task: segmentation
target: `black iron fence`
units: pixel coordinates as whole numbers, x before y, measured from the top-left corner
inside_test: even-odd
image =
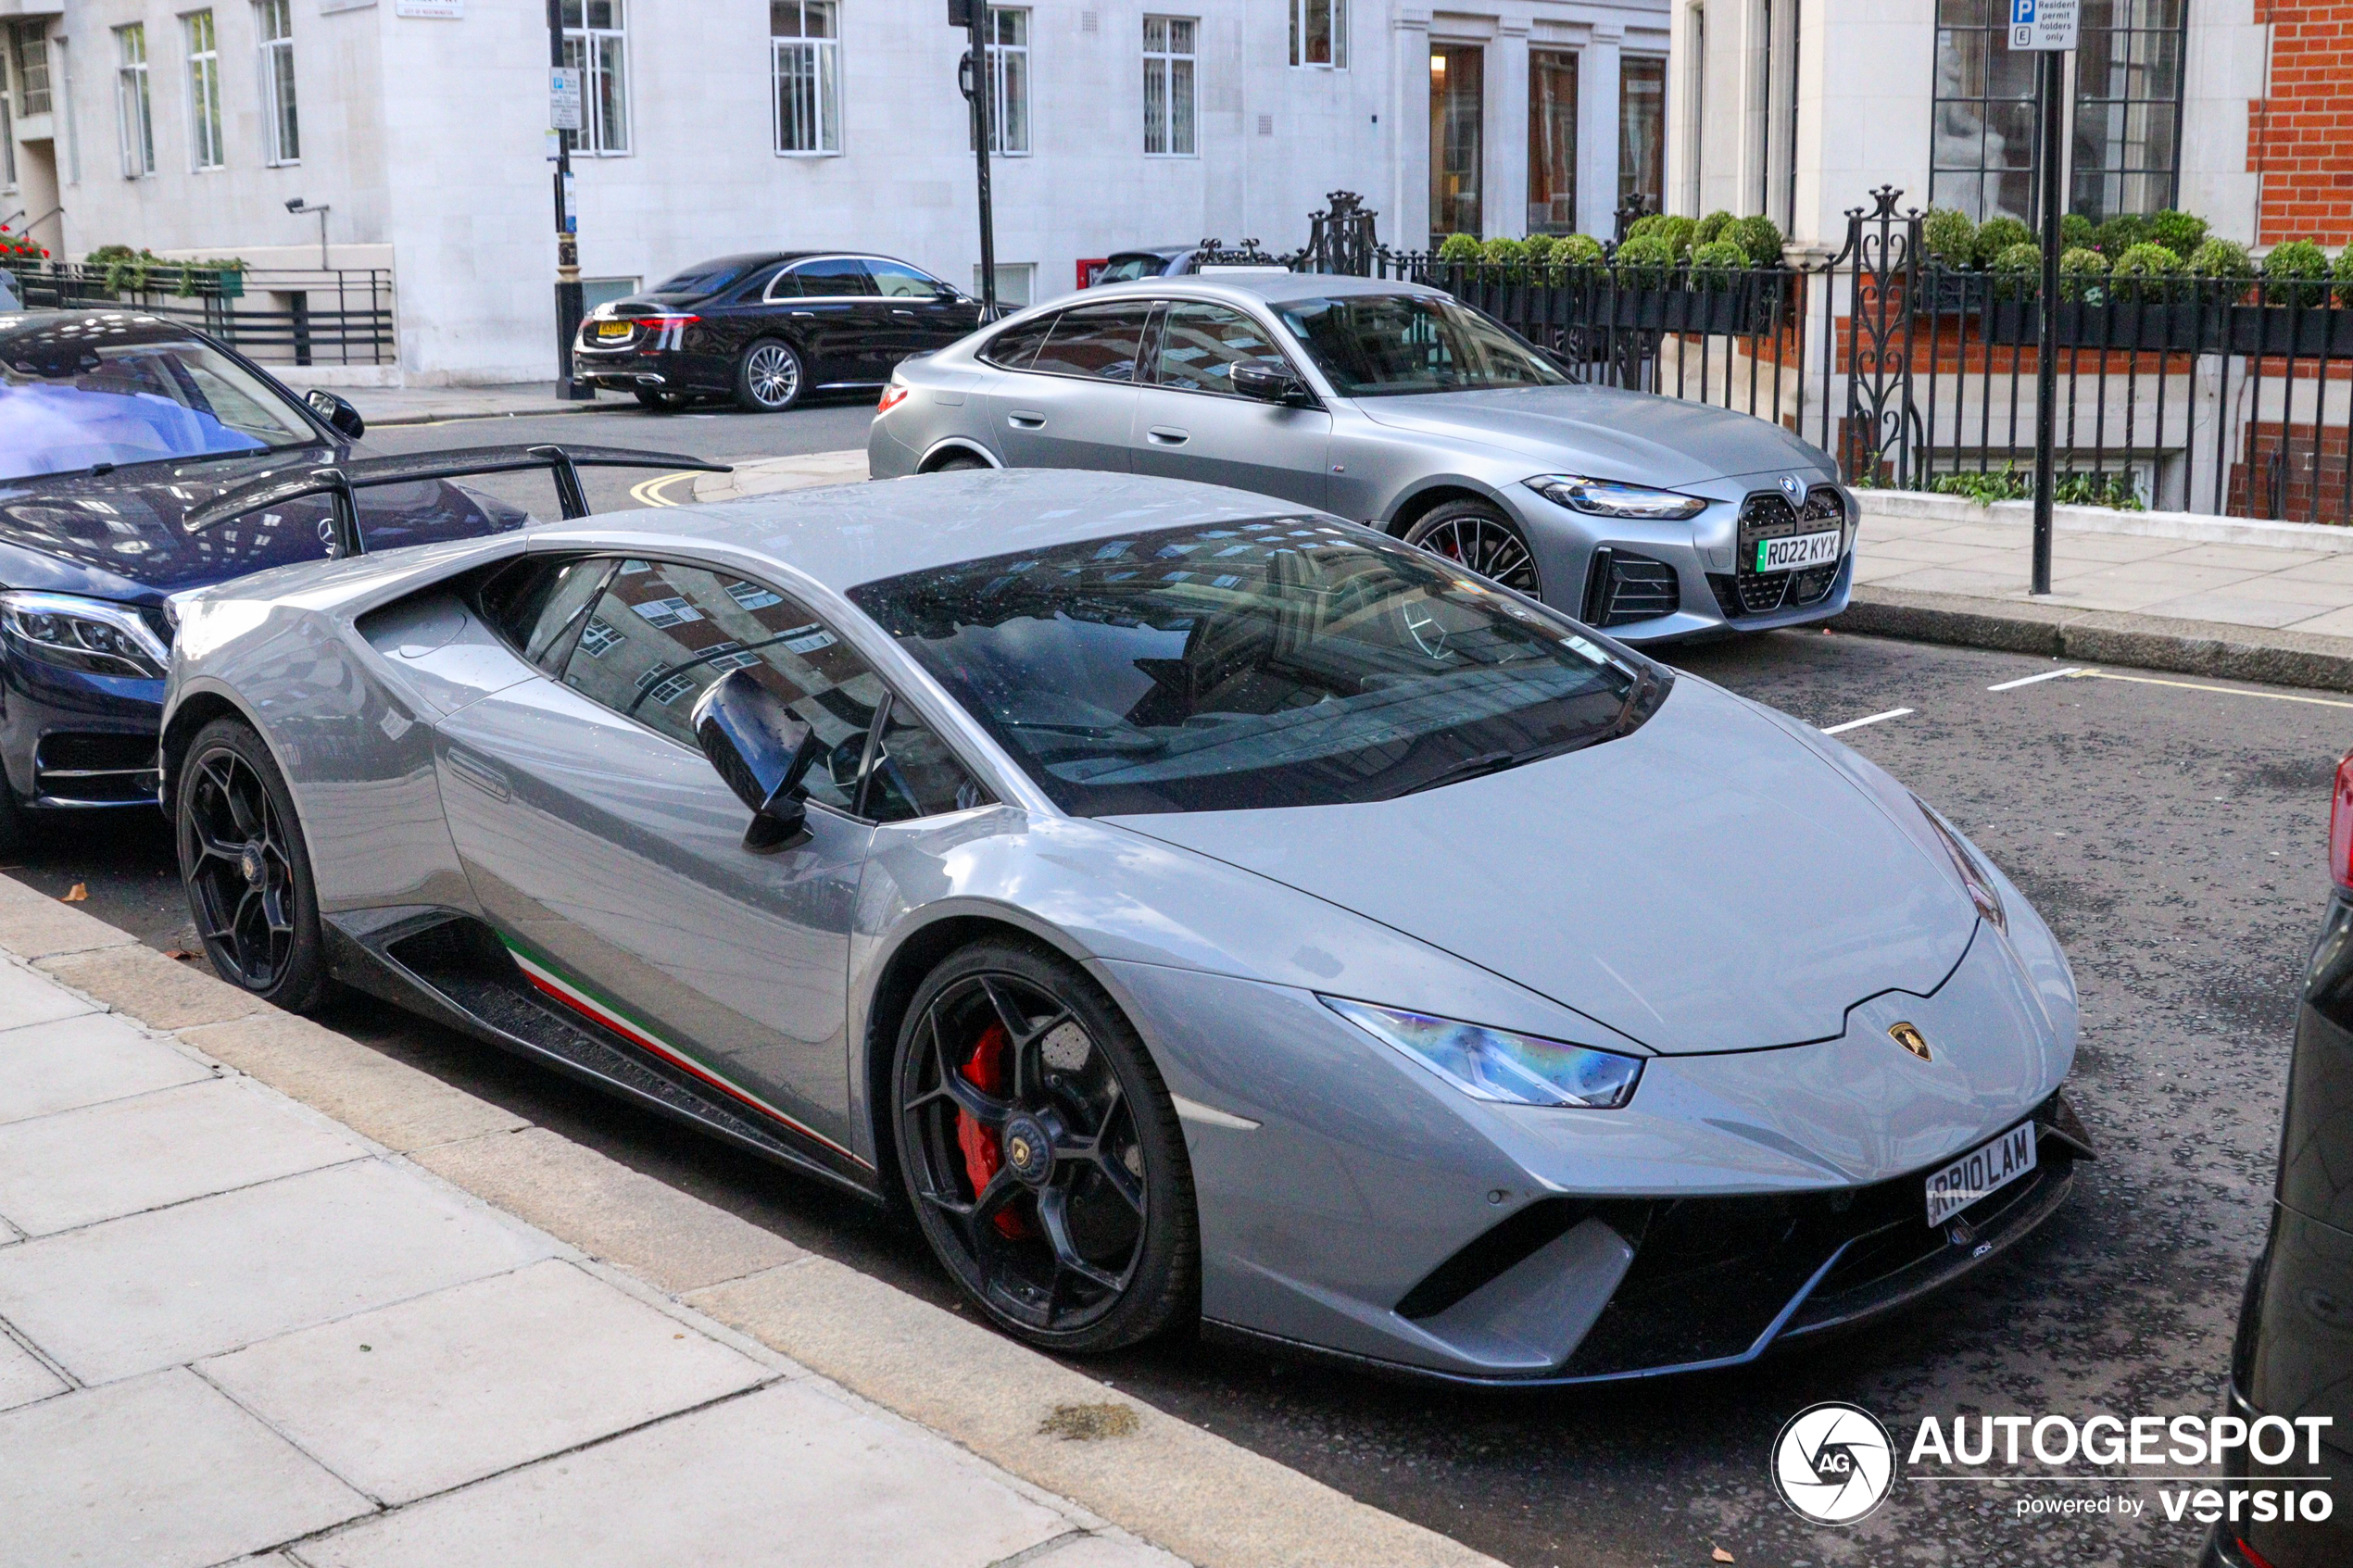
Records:
[[[1918,211],[1898,211],[1899,191],[1881,188],[1869,209],[1853,209],[1842,246],[1775,266],[1701,267],[1627,263],[1614,245],[1591,264],[1462,261],[1372,244],[1372,216],[1342,192],[1312,221],[1310,247],[1282,258],[1242,253],[1222,258],[1430,282],[1491,313],[1556,356],[1577,379],[1699,400],[1772,419],[1835,455],[1850,483],[2024,496],[2032,467],[2041,300],[2035,274],[1949,270],[1927,253]],[[2353,288],[2326,280],[2079,277],[2064,280],[2057,309],[2057,498],[2315,522],[2353,523]]]
[[[160,265],[111,267],[0,258],[29,308],[95,307],[130,309],[202,328],[257,361],[285,365],[382,365],[396,362],[393,276],[389,269],[231,270]]]

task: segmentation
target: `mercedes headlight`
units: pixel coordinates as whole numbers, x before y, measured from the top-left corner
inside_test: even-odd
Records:
[[[1653,521],[1681,521],[1696,516],[1707,507],[1707,500],[1663,490],[1573,475],[1539,475],[1522,483],[1555,504],[1584,514],[1620,519]]]
[[[1988,870],[1967,843],[1916,795],[1913,800],[1944,847],[1966,892],[1980,914],[1998,929],[2007,931],[2006,910]]]
[[[0,624],[11,643],[31,657],[87,673],[150,679],[164,679],[170,660],[169,648],[135,611],[121,605],[73,596],[37,592],[0,592]]]
[[[1567,1043],[1336,997],[1319,997],[1326,1006],[1473,1098],[1489,1101],[1540,1106],[1613,1110],[1629,1103],[1642,1072],[1642,1059]]]

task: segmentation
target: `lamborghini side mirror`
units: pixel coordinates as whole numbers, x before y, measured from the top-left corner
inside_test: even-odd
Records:
[[[746,850],[769,854],[805,837],[806,774],[825,749],[812,727],[794,715],[780,698],[746,671],[736,669],[706,689],[694,707],[689,720],[700,747],[723,779],[754,815],[743,840]]]

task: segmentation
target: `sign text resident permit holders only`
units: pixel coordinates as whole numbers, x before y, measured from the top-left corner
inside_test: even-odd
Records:
[[[2014,51],[2066,51],[2077,48],[2081,0],[2009,0],[2009,47]]]

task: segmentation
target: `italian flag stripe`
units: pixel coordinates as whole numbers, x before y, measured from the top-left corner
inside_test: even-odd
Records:
[[[867,1163],[847,1148],[766,1101],[724,1078],[627,1016],[617,1004],[560,972],[552,960],[502,931],[497,935],[525,977],[538,991],[715,1089],[862,1166]]]

